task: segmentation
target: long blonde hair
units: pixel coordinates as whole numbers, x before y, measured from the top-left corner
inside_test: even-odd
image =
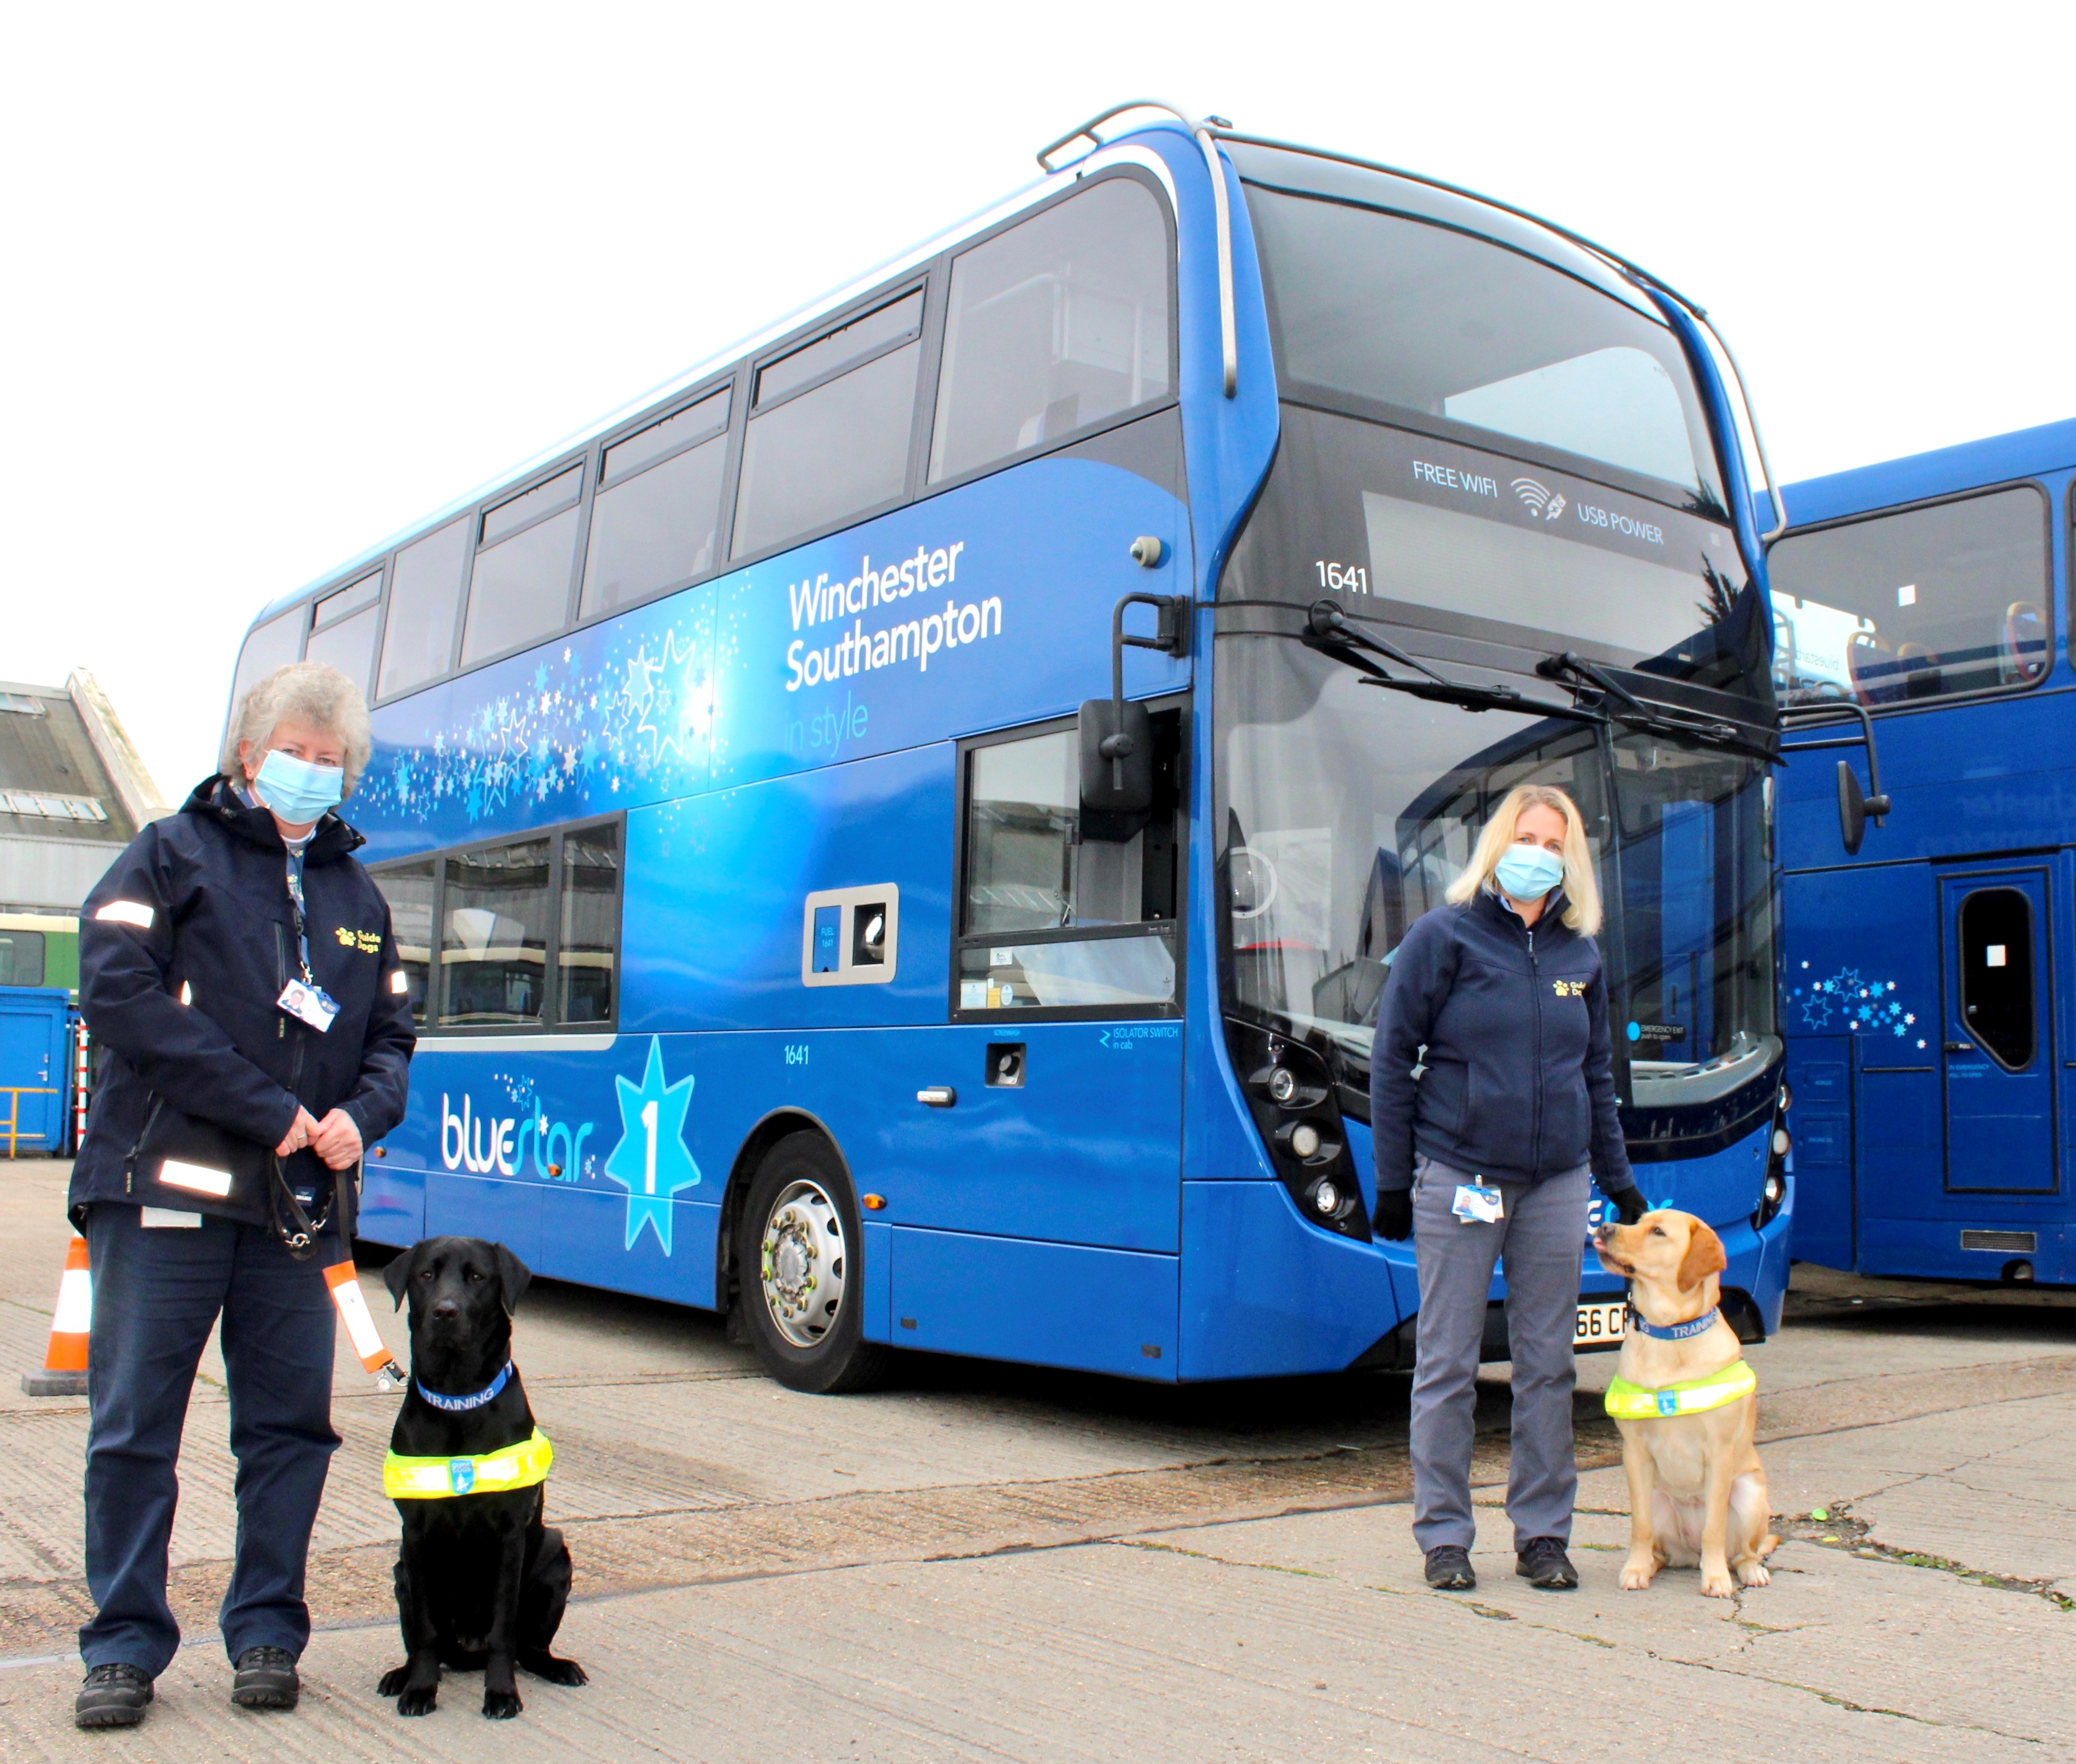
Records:
[[[1480,832],[1466,869],[1445,890],[1445,899],[1457,905],[1469,902],[1491,882],[1499,861],[1514,840],[1520,815],[1531,807],[1547,807],[1561,815],[1565,829],[1563,843],[1563,888],[1567,903],[1561,918],[1567,926],[1584,936],[1596,935],[1603,924],[1602,904],[1583,820],[1576,805],[1565,791],[1547,785],[1522,784],[1509,791]]]

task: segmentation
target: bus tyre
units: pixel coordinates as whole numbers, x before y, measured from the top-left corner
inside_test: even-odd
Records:
[[[737,1256],[741,1310],[758,1358],[767,1374],[791,1389],[832,1395],[868,1388],[882,1380],[892,1355],[888,1347],[862,1339],[862,1239],[855,1195],[840,1158],[820,1134],[803,1131],[783,1138],[766,1154],[751,1181],[738,1225]]]

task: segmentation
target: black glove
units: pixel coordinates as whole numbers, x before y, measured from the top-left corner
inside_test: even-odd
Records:
[[[1612,1191],[1603,1190],[1607,1202],[1614,1210],[1621,1222],[1626,1225],[1636,1223],[1650,1208],[1639,1188],[1632,1184],[1626,1188]]]
[[[1412,1235],[1414,1226],[1413,1200],[1410,1189],[1380,1190],[1373,1221],[1375,1232],[1383,1239],[1395,1242],[1404,1241]]]

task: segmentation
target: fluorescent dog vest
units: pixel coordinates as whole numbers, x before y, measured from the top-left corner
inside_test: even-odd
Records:
[[[529,1440],[490,1453],[458,1458],[406,1456],[392,1451],[385,1455],[383,1473],[384,1494],[392,1499],[437,1499],[483,1492],[503,1492],[538,1484],[546,1480],[553,1462],[553,1449],[547,1438],[537,1426]]]
[[[1617,1376],[1611,1380],[1604,1400],[1606,1413],[1616,1420],[1657,1418],[1702,1413],[1724,1406],[1756,1391],[1756,1375],[1742,1358],[1729,1366],[1700,1377],[1652,1390]]]

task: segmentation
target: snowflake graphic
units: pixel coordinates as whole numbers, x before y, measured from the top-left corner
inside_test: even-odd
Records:
[[[1792,990],[1790,1008],[1800,1007],[1804,1029],[1824,1029],[1830,1026],[1834,1009],[1844,1015],[1844,1027],[1850,1032],[1886,1033],[1900,1039],[1918,1022],[1916,1014],[1896,996],[1897,982],[1892,980],[1870,978],[1856,968],[1841,968],[1831,976]]]

